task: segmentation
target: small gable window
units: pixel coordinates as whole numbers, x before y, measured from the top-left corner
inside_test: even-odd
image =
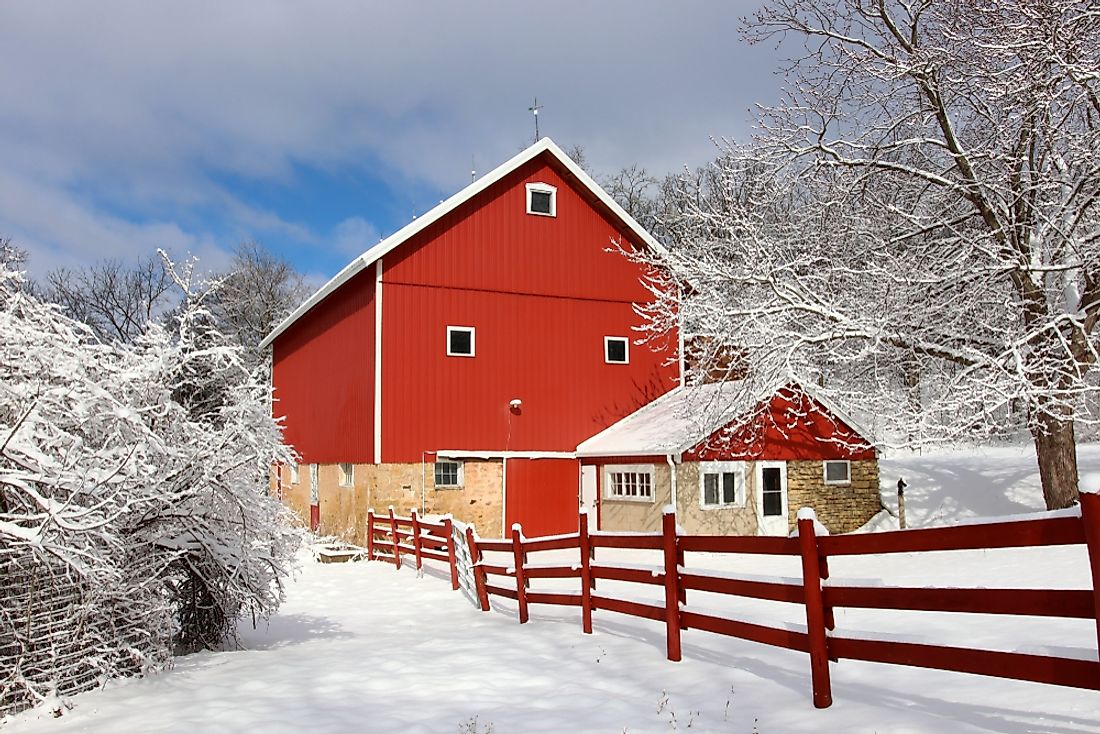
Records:
[[[851,470],[850,461],[846,460],[824,461],[824,483],[827,485],[846,485],[851,483]]]
[[[625,337],[605,336],[604,340],[605,356],[605,362],[609,364],[629,364],[629,355],[628,348],[629,340]]]
[[[543,183],[528,183],[526,187],[526,210],[528,214],[556,217],[556,187]]]
[[[447,356],[462,356],[471,357],[475,356],[475,331],[474,327],[453,326],[447,326]]]

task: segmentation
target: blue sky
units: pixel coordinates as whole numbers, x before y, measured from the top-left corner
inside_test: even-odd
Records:
[[[562,0],[550,6],[508,2],[290,2],[265,1],[161,3],[100,1],[95,3],[7,2],[0,4],[0,41],[8,60],[0,68],[0,234],[28,251],[33,276],[60,265],[77,266],[107,257],[133,259],[162,247],[178,255],[192,253],[213,270],[223,266],[241,239],[258,239],[320,282],[357,254],[469,182],[471,166],[482,174],[508,158],[532,140],[531,100],[539,97],[541,131],[566,148],[579,144],[597,175],[637,163],[658,174],[703,163],[715,154],[713,138],[748,136],[754,103],[774,103],[781,87],[775,48],[747,45],[738,37],[738,17],[752,11],[755,2],[574,2]]]

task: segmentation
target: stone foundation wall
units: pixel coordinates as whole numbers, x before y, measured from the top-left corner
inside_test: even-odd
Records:
[[[397,515],[407,516],[412,508],[427,514],[451,514],[458,520],[474,524],[480,533],[487,537],[502,537],[502,503],[503,467],[500,461],[469,460],[464,462],[464,482],[462,488],[434,488],[434,464],[354,464],[352,487],[341,486],[339,465],[323,464],[318,467],[320,534],[333,536],[358,545],[366,545],[366,513],[372,508],[380,515],[386,514],[391,505]],[[283,499],[307,526],[309,521],[309,465],[301,464],[299,485],[291,485],[289,467],[283,468]]]
[[[794,528],[797,510],[802,507],[813,507],[819,520],[833,533],[844,533],[856,530],[867,522],[882,509],[879,486],[878,461],[851,461],[851,483],[842,485],[825,485],[822,461],[792,461],[787,463],[789,526]]]

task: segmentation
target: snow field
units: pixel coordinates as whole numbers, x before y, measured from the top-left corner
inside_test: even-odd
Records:
[[[320,565],[305,557],[301,574],[288,588],[288,600],[268,626],[243,631],[245,649],[180,657],[174,669],[142,680],[112,681],[103,690],[75,697],[73,709],[56,720],[43,711],[24,714],[4,728],[12,732],[429,732],[673,732],[851,732],[1053,734],[1100,731],[1100,693],[939,671],[847,661],[831,665],[834,705],[825,711],[812,708],[808,655],[693,630],[683,632],[683,662],[666,661],[662,623],[596,610],[593,636],[582,634],[579,608],[531,605],[531,622],[519,626],[513,601],[492,596],[493,612],[483,614],[450,587],[443,566],[430,561],[422,579],[407,564],[399,571],[382,562]],[[832,584],[1084,588],[1090,584],[1083,548],[1059,547],[831,559]],[[1073,656],[1096,656],[1095,625],[1085,620],[837,609],[837,635],[916,639],[936,643]],[[999,450],[990,454],[913,457],[883,464],[883,485],[892,485],[891,472],[903,469],[912,488],[911,525],[933,516],[973,517],[977,507],[1000,516],[1009,508],[1037,509],[1037,491],[1015,495],[1015,487],[1029,481],[1021,460]],[[800,606],[688,591],[688,608],[714,609],[727,616],[779,626],[805,624]],[[687,554],[687,566],[746,578],[800,577],[797,558]],[[598,594],[660,603],[663,588],[600,580]],[[660,552],[598,549],[597,562],[660,568]],[[578,589],[576,579],[534,579],[532,589]],[[531,563],[575,562],[567,550],[531,554]],[[945,487],[967,485],[989,496],[953,498]],[[1099,447],[1082,447],[1082,465],[1100,466]],[[970,481],[960,485],[962,465],[974,468]],[[488,562],[512,565],[506,553]]]

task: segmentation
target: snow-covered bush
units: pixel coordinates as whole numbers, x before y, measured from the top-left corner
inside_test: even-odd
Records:
[[[44,699],[92,687],[105,677],[137,673],[166,663],[174,643],[185,649],[218,645],[231,636],[238,615],[266,616],[276,608],[297,541],[283,507],[266,493],[270,462],[286,455],[278,427],[270,417],[268,387],[240,367],[239,347],[226,346],[214,331],[200,327],[206,318],[201,294],[191,291],[190,275],[176,279],[188,292],[172,333],[153,324],[132,346],[100,343],[89,329],[29,295],[20,274],[0,258],[0,715]]]

